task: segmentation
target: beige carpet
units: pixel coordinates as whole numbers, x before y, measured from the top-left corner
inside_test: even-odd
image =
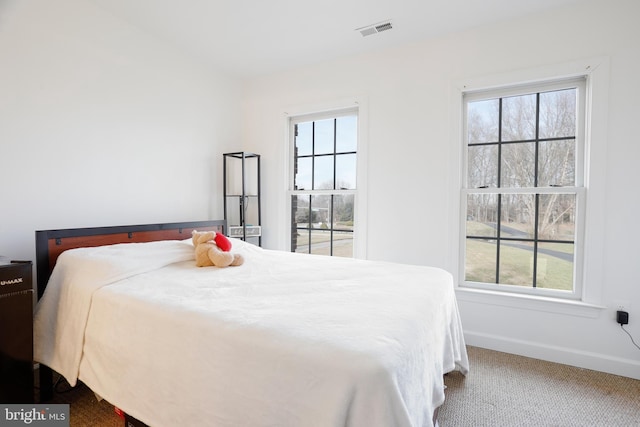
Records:
[[[614,427],[640,426],[640,381],[594,371],[472,347],[468,347],[471,369],[470,375],[464,377],[458,373],[451,373],[444,378],[447,386],[446,400],[439,412],[439,427],[492,426],[503,426]]]
[[[59,403],[70,404],[70,427],[83,427],[87,426],[106,427],[124,427],[124,420],[117,415],[114,411],[114,407],[104,400],[100,401],[96,398],[92,391],[82,383],[71,389],[65,381],[61,384],[58,384],[51,403]]]
[[[455,372],[446,376],[447,398],[439,413],[439,427],[478,427],[482,426],[501,427],[518,426],[599,427],[623,427],[640,426],[640,381],[608,374],[472,347],[468,347],[471,371],[467,378]],[[125,423],[113,412],[113,406],[104,401],[98,402],[90,390],[82,385],[66,393],[55,393],[55,403],[70,403],[71,427],[122,427]]]

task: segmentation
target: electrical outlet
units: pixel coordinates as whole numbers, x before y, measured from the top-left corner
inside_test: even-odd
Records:
[[[614,321],[618,322],[617,312],[621,311],[629,313],[631,312],[631,303],[629,300],[625,300],[619,299],[621,300],[612,300],[611,302],[611,306],[612,312],[611,316]]]
[[[630,311],[631,309],[631,305],[630,301],[624,300],[615,300],[611,302],[615,311]]]

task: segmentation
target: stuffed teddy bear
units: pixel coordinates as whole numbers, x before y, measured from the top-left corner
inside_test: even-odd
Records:
[[[231,266],[238,266],[243,264],[244,258],[239,254],[233,254],[229,252],[232,246],[230,240],[222,234],[211,231],[199,232],[195,230],[192,233],[192,239],[195,249],[195,256],[197,267],[210,266],[224,267]]]

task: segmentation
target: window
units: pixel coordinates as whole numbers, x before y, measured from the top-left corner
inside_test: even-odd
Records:
[[[464,286],[580,299],[581,293],[580,273],[582,256],[585,189],[584,181],[585,78],[580,78],[525,87],[518,87],[464,94],[465,145],[466,151],[465,174],[462,192],[462,219],[465,248],[462,252]]]
[[[354,237],[357,190],[356,174],[357,168],[358,117],[357,110],[352,109],[328,114],[294,117],[290,119],[292,142],[292,164],[290,180],[291,214],[291,252],[297,252],[347,257],[354,257]]]

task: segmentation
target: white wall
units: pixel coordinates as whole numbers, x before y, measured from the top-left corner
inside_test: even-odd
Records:
[[[602,281],[593,289],[604,308],[585,315],[536,308],[520,308],[462,298],[459,302],[468,343],[609,372],[640,378],[640,354],[613,319],[615,303],[626,301],[631,321],[627,329],[640,341],[640,245],[640,229],[635,214],[640,211],[640,193],[635,187],[640,178],[637,118],[639,114],[640,30],[635,21],[640,14],[640,3],[634,0],[594,1],[586,6],[560,9],[540,15],[457,34],[380,53],[345,59],[255,79],[245,84],[243,140],[244,148],[263,154],[264,246],[283,249],[286,241],[285,182],[285,112],[293,106],[320,104],[353,97],[368,100],[368,258],[452,268],[456,241],[451,222],[458,219],[449,209],[458,194],[450,190],[451,170],[459,160],[451,157],[452,131],[452,88],[459,81],[595,57],[607,57],[610,65],[608,88],[609,115],[606,135],[607,153],[599,184],[605,186],[606,210],[603,225]],[[416,225],[414,233],[398,232],[409,225]]]
[[[239,141],[238,82],[214,72],[184,56],[165,42],[154,38],[86,1],[74,0],[1,0],[0,6],[0,254],[15,259],[34,259],[34,230],[41,229],[198,220],[221,217],[221,160],[220,154]]]

